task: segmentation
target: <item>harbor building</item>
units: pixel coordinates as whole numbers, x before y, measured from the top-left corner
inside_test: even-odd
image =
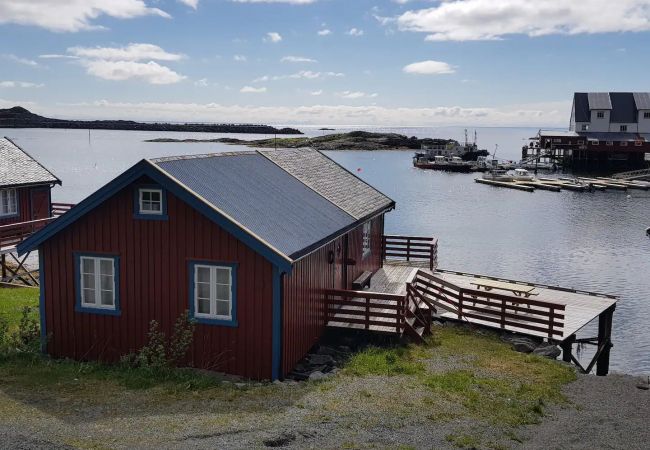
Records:
[[[609,171],[638,169],[646,167],[650,152],[650,93],[614,92],[574,93],[569,131],[541,130],[529,145],[523,148],[522,156],[524,160],[534,160],[558,163],[577,170],[588,170]]]

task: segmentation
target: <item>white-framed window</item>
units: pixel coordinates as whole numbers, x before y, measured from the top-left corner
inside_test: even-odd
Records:
[[[150,188],[140,188],[138,196],[139,200],[139,214],[146,215],[163,215],[163,193],[162,189]]]
[[[609,146],[613,146],[613,141],[606,141],[606,145]]]
[[[627,125],[620,125],[620,131],[622,132],[626,132],[627,130]]]
[[[598,146],[600,144],[599,141],[600,140],[594,140],[590,142],[592,143],[592,145]]]
[[[232,266],[201,264],[193,264],[193,308],[194,318],[199,319],[204,319],[216,321],[234,321],[234,275]]]
[[[644,119],[650,119],[650,112],[644,112]]]
[[[584,145],[584,140],[578,140],[577,143],[579,145]]]
[[[604,112],[602,111],[598,111],[597,114],[597,118],[601,119],[604,118]]]
[[[0,217],[7,216],[13,216],[18,214],[18,210],[17,193],[16,189],[11,188],[9,189],[4,189],[0,190]]]
[[[364,258],[371,254],[371,222],[367,222],[363,224],[362,239],[362,250],[363,248],[362,257]]]
[[[116,311],[118,306],[117,265],[117,258],[113,257],[93,256],[80,255],[78,259],[79,287],[79,305],[82,310],[92,309],[103,310]]]
[[[588,124],[582,124],[581,129],[583,131],[587,131],[588,129]]]

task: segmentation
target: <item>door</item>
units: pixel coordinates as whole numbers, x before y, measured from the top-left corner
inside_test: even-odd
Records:
[[[50,192],[49,188],[37,188],[31,190],[31,219],[34,220],[49,218],[51,214],[50,201]]]

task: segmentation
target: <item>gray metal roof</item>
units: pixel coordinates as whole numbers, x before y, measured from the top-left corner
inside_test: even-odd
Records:
[[[645,92],[641,93],[636,92],[638,93],[633,93],[634,101],[635,101],[636,107],[639,110],[650,110],[650,93]]]
[[[612,106],[612,109],[610,115],[610,123],[637,123],[638,111],[635,104],[635,100],[632,93],[613,92],[609,94]]]
[[[256,152],[234,152],[228,153],[165,158],[151,160],[156,166],[188,188],[202,200],[242,227],[256,238],[269,245],[279,252],[294,260],[320,246],[323,242],[355,224],[356,219],[319,194],[266,157]]]
[[[389,198],[360,179],[320,152],[315,150],[307,149],[283,149],[279,150],[260,151],[260,153],[272,161],[290,174],[356,219],[362,219],[392,206],[394,202]]]
[[[0,138],[0,186],[15,186],[37,184],[45,184],[54,183],[61,184],[60,180],[28,154],[7,138]]]
[[[606,92],[591,92],[587,94],[588,98],[589,106],[591,110],[605,110],[612,109],[612,104],[610,98],[610,94]]]
[[[590,122],[591,119],[590,114],[590,110],[588,97],[588,93],[574,93],[574,104],[575,122]]]
[[[638,135],[634,133],[618,132],[579,132],[578,134],[583,137],[589,140],[610,141],[625,141],[632,142],[638,139]]]

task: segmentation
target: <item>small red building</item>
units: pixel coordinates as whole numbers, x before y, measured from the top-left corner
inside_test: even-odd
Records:
[[[19,246],[20,254],[38,248],[40,258],[42,335],[48,337],[46,352],[55,357],[112,361],[145,345],[149,322],[155,318],[169,334],[175,319],[187,309],[197,323],[190,359],[193,366],[260,379],[278,379],[288,373],[321,336],[326,325],[324,289],[347,289],[361,272],[378,270],[382,264],[381,245],[385,213],[394,208],[394,202],[316,150],[269,150],[142,160]]]
[[[26,222],[34,220],[45,219],[51,217],[51,190],[54,185],[61,184],[60,180],[17,145],[7,138],[0,138],[0,226],[15,223]]]

